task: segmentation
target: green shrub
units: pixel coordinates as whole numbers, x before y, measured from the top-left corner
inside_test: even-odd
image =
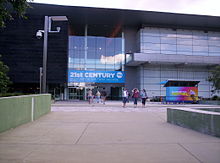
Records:
[[[0,97],[4,97],[17,96],[23,95],[27,95],[29,94],[21,93],[2,93],[1,92]]]
[[[220,97],[216,96],[218,95],[214,95],[212,98],[212,100],[216,100],[214,101],[219,100],[220,100]]]

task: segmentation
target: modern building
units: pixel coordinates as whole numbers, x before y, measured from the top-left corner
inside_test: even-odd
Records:
[[[39,92],[41,80],[40,69],[43,63],[43,39],[36,39],[36,31],[44,29],[44,22],[45,16],[66,16],[69,21],[52,21],[52,30],[59,26],[62,30],[58,33],[48,33],[47,74],[47,90],[57,98],[66,99],[85,99],[87,90],[90,89],[102,91],[103,87],[107,91],[108,97],[112,99],[118,99],[121,95],[122,88],[125,87],[129,90],[135,88],[146,89],[149,97],[162,96],[166,94],[165,88],[160,83],[168,79],[183,80],[193,80],[200,81],[198,86],[199,96],[210,98],[213,94],[211,84],[207,80],[211,69],[215,66],[220,64],[220,17],[212,16],[180,14],[119,9],[112,9],[68,6],[53,5],[32,3],[32,8],[27,10],[27,19],[17,19],[7,22],[7,27],[0,30],[0,53],[5,64],[9,66],[10,70],[9,75],[13,83],[12,87],[16,91],[35,92]]]

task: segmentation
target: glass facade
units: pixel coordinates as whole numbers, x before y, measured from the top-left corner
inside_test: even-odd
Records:
[[[175,30],[171,29],[155,28],[147,27],[140,30],[140,52],[142,53],[167,54],[190,55],[215,56],[220,56],[220,32],[212,32],[208,31],[208,32],[192,30],[185,30],[179,29]]]
[[[92,25],[82,27],[72,25],[69,30],[68,63],[68,77],[69,95],[69,99],[86,99],[86,94],[88,89],[92,89],[94,95],[98,90],[102,91],[104,88],[107,93],[109,99],[119,99],[121,90],[125,82],[117,82],[113,81],[113,76],[111,81],[107,82],[106,75],[103,79],[95,80],[87,80],[87,78],[92,79],[92,76],[84,75],[88,73],[92,74],[97,72],[97,74],[104,73],[113,73],[113,71],[124,71],[125,58],[124,49],[124,40],[120,25],[117,25],[114,27],[106,25],[98,25],[100,26]],[[69,72],[76,72],[83,77],[76,77],[71,76]],[[84,80],[78,80],[82,78]]]
[[[164,57],[169,55],[182,55],[180,56],[189,55],[193,60],[194,56],[220,56],[220,32],[192,30],[160,28],[146,27],[139,30],[137,38],[138,42],[138,52],[143,53],[143,55],[154,54],[155,56],[160,54],[164,54]],[[148,63],[140,65],[137,69],[137,80],[136,82],[140,89],[146,89],[148,93],[149,97],[161,96],[165,96],[166,92],[166,88],[159,84],[159,83],[168,79],[193,80],[201,81],[198,85],[199,95],[206,98],[209,98],[214,95],[211,93],[212,88],[211,83],[207,81],[208,76],[210,75],[210,71],[212,67],[208,67],[203,65],[197,64],[187,64],[163,63],[163,57],[160,63]],[[128,60],[132,60],[130,54],[127,54]]]
[[[119,71],[123,70],[124,60],[124,52],[122,48],[122,38],[118,37],[116,38],[112,38],[96,36],[69,36],[69,60],[68,67],[72,69],[79,70],[92,70],[113,71]]]

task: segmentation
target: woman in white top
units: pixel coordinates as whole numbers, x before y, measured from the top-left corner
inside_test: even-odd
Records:
[[[122,93],[122,97],[123,107],[125,107],[127,102],[128,102],[128,94],[129,94],[126,88],[125,87]]]
[[[146,100],[147,98],[147,94],[145,89],[143,89],[140,94],[142,101],[142,107],[145,107]]]
[[[96,97],[97,103],[100,103],[101,93],[98,91],[97,90]]]
[[[92,90],[88,89],[87,96],[89,103],[90,105],[92,103],[93,99],[93,97]]]

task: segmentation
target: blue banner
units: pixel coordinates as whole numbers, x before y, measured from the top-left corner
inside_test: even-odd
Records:
[[[68,73],[68,83],[72,83],[74,82],[81,83],[79,82],[92,83],[125,83],[125,73],[122,71],[93,71],[73,70],[69,70]]]

